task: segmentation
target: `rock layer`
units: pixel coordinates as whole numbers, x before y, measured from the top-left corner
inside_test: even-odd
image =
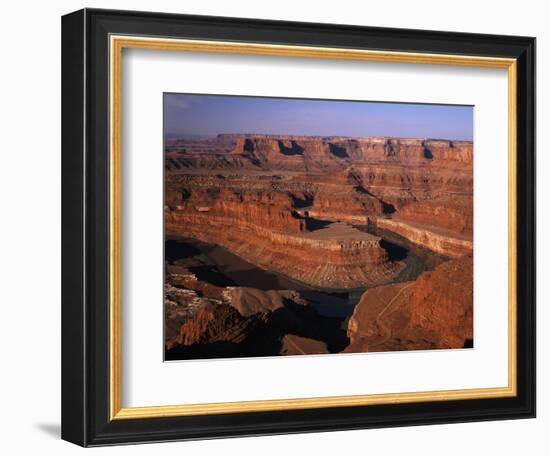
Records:
[[[243,202],[230,208],[228,201],[214,203],[205,210],[197,210],[195,205],[179,205],[177,209],[168,212],[165,218],[166,235],[185,236],[224,246],[244,259],[265,269],[281,273],[292,278],[310,285],[326,288],[350,288],[387,282],[396,277],[403,265],[389,261],[388,254],[380,244],[380,238],[360,231],[344,223],[333,223],[313,231],[306,231],[306,220],[294,217],[291,213],[271,204],[249,207]],[[288,225],[288,232],[278,227]]]
[[[351,344],[344,351],[351,352],[402,350],[437,348],[462,348],[473,344],[473,274],[472,257],[467,255],[457,259],[445,262],[432,271],[421,274],[416,281],[389,285],[368,289],[363,295],[348,324],[348,335]]]
[[[394,232],[423,247],[427,248],[444,256],[452,258],[457,258],[473,252],[473,242],[464,237],[457,237],[457,234],[449,230],[442,230],[432,226],[422,225],[402,221],[394,219],[377,219],[376,224],[379,228],[386,229]]]
[[[167,234],[191,236],[222,244],[233,251],[246,252],[246,259],[262,267],[270,268],[315,286],[346,287],[387,283],[399,273],[399,266],[387,263],[381,268],[377,267],[384,262],[384,251],[376,246],[376,242],[356,243],[354,247],[363,266],[350,271],[349,244],[340,243],[341,254],[335,255],[334,243],[308,241],[309,234],[321,224],[334,220],[362,226],[373,221],[443,255],[456,256],[471,251],[472,230],[473,148],[470,142],[374,137],[365,138],[240,135],[221,135],[214,139],[198,143],[179,141],[167,142],[165,215]],[[315,272],[315,263],[323,256],[329,269]],[[299,273],[291,268],[302,261]],[[373,269],[379,269],[378,277],[373,276]],[[313,256],[311,247],[320,252]]]
[[[204,259],[200,254],[183,255],[182,259],[167,259],[165,297],[167,359],[338,352],[344,349],[349,352],[433,348],[457,348],[471,344],[472,337],[473,146],[471,142],[433,139],[370,137],[362,138],[250,135],[239,134],[199,140],[178,139],[166,141],[164,222],[167,239],[189,238],[218,246],[265,271],[271,271],[307,288],[348,290],[367,288],[346,327],[342,320],[324,317],[315,309],[315,299],[305,293],[281,289],[273,290],[238,286],[213,269],[201,277]],[[437,269],[424,273],[407,265],[408,258],[386,240],[372,234],[375,227],[404,239],[438,255]]]

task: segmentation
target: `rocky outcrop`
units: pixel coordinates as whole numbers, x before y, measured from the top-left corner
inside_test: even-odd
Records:
[[[410,329],[421,328],[436,335],[438,348],[460,348],[471,343],[473,339],[473,263],[471,254],[456,260],[445,262],[433,271],[421,274],[411,291],[409,304],[410,310]]]
[[[473,234],[473,195],[457,195],[450,197],[441,197],[428,200],[414,201],[400,207],[398,216],[399,220],[429,226],[449,232],[453,233],[457,238],[466,238],[471,239]]]
[[[336,137],[248,135],[220,135],[217,139],[198,141],[171,140],[167,142],[167,167],[171,172],[187,168],[221,169],[219,168],[272,169],[313,173],[324,173],[344,169],[352,163],[389,161],[398,162],[428,162],[448,161],[471,164],[473,153],[472,142],[410,138],[366,137],[362,138]]]
[[[457,347],[470,341],[468,299],[472,271],[463,262],[473,251],[473,146],[470,142],[429,139],[374,137],[358,138],[231,134],[191,140],[179,139],[166,141],[164,222],[167,239],[191,239],[212,245],[239,261],[241,278],[253,266],[299,286],[300,292],[278,289],[278,280],[264,279],[270,284],[259,290],[221,273],[200,254],[167,259],[165,291],[165,340],[167,359],[337,352],[386,350]],[[301,290],[312,288],[327,291],[368,288],[348,324],[346,340],[343,319],[322,317],[315,309],[315,299]],[[407,250],[390,245],[388,239],[404,239],[408,249],[437,253],[433,267],[443,261],[447,268],[417,276],[423,269],[417,265],[409,266]],[[444,290],[454,287],[445,297]]]
[[[398,223],[384,222],[387,229],[396,229],[399,234],[445,255],[457,256],[467,251],[472,237],[472,143],[430,139],[371,137],[363,138],[247,135],[221,135],[217,138],[184,144],[179,140],[167,143],[166,207],[165,214],[168,234],[198,236],[203,240],[219,242],[233,251],[244,252],[246,260],[284,274],[290,263],[313,261],[311,252],[305,254],[304,249],[313,246],[307,239],[307,233],[315,230],[322,221],[340,221],[364,226],[373,219],[393,219]],[[342,256],[327,255],[327,260],[335,262],[332,267],[315,275],[311,265],[303,264],[309,273],[289,273],[290,277],[317,286],[329,279],[328,286],[345,287],[380,284],[395,276],[400,268],[385,263],[381,277],[366,277],[366,263],[379,264],[384,252],[371,245],[368,256],[364,250],[358,252],[363,262],[362,273],[351,271],[352,279],[338,280],[351,272],[347,266],[339,270],[338,264],[350,263]],[[425,235],[414,227],[434,227]],[[322,245],[318,245],[320,257],[326,253]],[[451,230],[451,237],[437,230]]]
[[[269,356],[281,354],[293,354],[300,349],[314,349],[318,352],[338,352],[348,344],[339,319],[324,317],[317,312],[310,300],[296,290],[262,290],[254,288],[227,285],[220,282],[214,265],[206,263],[201,250],[187,248],[169,256],[165,279],[165,337],[166,359],[176,359],[245,356]],[[216,285],[207,281],[205,277],[220,284]]]
[[[303,306],[308,305],[307,301],[302,298],[298,292],[287,290],[276,291],[272,290],[265,291],[253,288],[239,287],[227,287],[224,292],[224,300],[237,310],[242,315],[246,317],[256,314],[271,312],[285,307],[285,302],[291,302]]]
[[[404,237],[414,243],[450,258],[457,258],[467,254],[471,254],[473,250],[473,241],[463,237],[459,237],[452,231],[439,229],[435,227],[431,226],[415,224],[394,219],[387,219],[380,218],[375,221],[379,228],[390,230]]]
[[[216,305],[222,303],[224,289],[203,281],[198,280],[195,274],[191,272],[188,268],[179,266],[169,266],[166,271],[164,290],[165,330],[164,333],[165,341],[165,345],[170,348],[176,343],[179,337],[180,329],[181,325],[196,315],[199,310],[209,305]]]
[[[347,339],[337,320],[320,316],[299,293],[291,291],[265,291],[250,289],[233,288],[228,290],[222,302],[203,300],[197,309],[193,310],[181,324],[175,336],[169,337],[165,334],[166,359],[177,359],[213,357],[259,356],[287,355],[336,352],[342,350],[347,343]]]
[[[427,160],[415,163],[395,159],[378,162],[355,163],[343,172],[355,180],[362,189],[393,205],[398,209],[409,202],[425,200],[451,195],[471,194],[473,186],[472,164],[458,162],[450,160],[435,161]]]
[[[368,289],[363,295],[348,323],[348,335],[350,343],[345,352],[384,351],[439,348],[461,348],[469,346],[473,343],[473,289],[472,256],[465,256],[459,259],[444,262],[433,271],[422,273],[416,281],[395,284]]]
[[[195,344],[206,343],[226,342],[239,344],[246,338],[246,334],[257,321],[255,320],[243,318],[238,312],[231,307],[226,305],[212,305],[208,304],[200,308],[194,317],[185,322],[180,328],[180,334],[176,341],[176,344],[187,346]]]
[[[275,329],[267,323],[263,314],[255,315],[248,317],[243,317],[231,306],[224,304],[213,305],[209,304],[198,311],[195,316],[181,325],[178,338],[174,343],[166,347],[165,356],[166,360],[206,358],[223,358],[247,356],[268,356],[277,355],[281,349],[280,336]]]
[[[166,196],[167,222],[174,224],[182,223],[182,218],[189,217],[193,223],[200,225],[222,223],[226,221],[234,225],[243,221],[251,225],[262,226],[266,224],[273,230],[282,230],[293,233],[298,233],[306,230],[305,221],[292,210],[292,199],[288,195],[275,192],[255,192],[243,190],[207,189],[200,188],[181,191],[169,189]],[[187,223],[184,218],[183,223]]]
[[[329,352],[325,343],[324,342],[313,339],[306,338],[290,334],[283,336],[282,342],[281,355],[301,355],[306,354],[310,355],[315,354],[328,354]]]
[[[210,211],[204,212],[188,206],[168,212],[165,218],[165,230],[167,234],[191,237],[207,242],[214,243],[225,247],[242,258],[265,269],[283,274],[306,284],[326,288],[350,288],[387,282],[398,275],[404,265],[390,261],[386,251],[380,244],[380,238],[360,231],[344,223],[331,223],[319,229],[311,231],[301,231],[306,222],[302,219],[287,219],[292,216],[276,207],[267,206],[259,210],[257,205],[252,212],[244,203],[235,205],[234,213],[255,214],[257,219],[253,220],[246,216],[229,216],[228,201],[221,203],[224,211],[217,211],[215,203]],[[277,229],[278,225],[284,224],[290,221],[288,230]]]

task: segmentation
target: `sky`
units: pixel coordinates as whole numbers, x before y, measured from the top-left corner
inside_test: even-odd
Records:
[[[165,136],[170,137],[194,135],[207,136],[214,136],[221,133],[244,133],[278,135],[343,136],[384,136],[466,140],[473,140],[473,106],[346,101],[322,100],[216,95],[202,95],[165,93],[164,98],[164,118]]]

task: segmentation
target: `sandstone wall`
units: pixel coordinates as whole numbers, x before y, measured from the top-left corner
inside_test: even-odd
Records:
[[[410,296],[410,328],[419,327],[438,335],[438,347],[445,348],[462,348],[469,340],[473,340],[473,263],[471,254],[458,259],[444,263],[431,272],[425,272],[418,278]]]
[[[348,323],[348,335],[350,343],[345,352],[385,351],[442,348],[461,348],[473,344],[473,276],[472,257],[467,255],[461,258],[444,262],[433,271],[421,274],[416,281],[387,285],[369,289],[363,294]]]
[[[451,197],[441,198],[437,198],[430,200],[417,201],[411,202],[399,208],[399,220],[425,225],[450,231],[459,237],[467,237],[471,238],[473,234],[473,196],[454,195]]]
[[[472,194],[473,184],[472,161],[472,143],[429,139],[376,137],[364,138],[245,135],[222,135],[218,139],[189,144],[178,142],[167,153],[165,212],[167,235],[187,236],[222,245],[258,266],[279,272],[314,286],[341,288],[384,283],[397,275],[401,266],[388,261],[387,253],[377,242],[321,241],[308,235],[330,221],[342,221],[365,226],[369,220],[378,220],[380,227],[394,231],[412,241],[445,256],[456,257],[472,251]]]
[[[472,253],[473,249],[473,242],[468,239],[454,237],[454,233],[450,232],[435,231],[434,228],[420,225],[415,225],[408,223],[391,219],[377,218],[376,225],[380,228],[390,230],[421,246],[447,257],[456,258]]]
[[[167,212],[165,218],[166,235],[193,237],[203,241],[222,245],[242,258],[265,269],[277,272],[304,283],[321,288],[353,288],[369,284],[377,284],[387,282],[397,275],[404,265],[389,262],[387,252],[379,245],[379,239],[361,240],[316,239],[311,237],[272,230],[268,222],[265,227],[242,219],[214,216],[202,213]]]

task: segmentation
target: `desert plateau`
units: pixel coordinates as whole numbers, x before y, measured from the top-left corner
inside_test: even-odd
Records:
[[[212,135],[173,135],[165,138],[164,153],[165,180],[164,221],[165,232],[164,333],[165,360],[169,361],[202,358],[215,358],[469,348],[473,346],[473,141],[384,135],[338,136],[220,132]]]

